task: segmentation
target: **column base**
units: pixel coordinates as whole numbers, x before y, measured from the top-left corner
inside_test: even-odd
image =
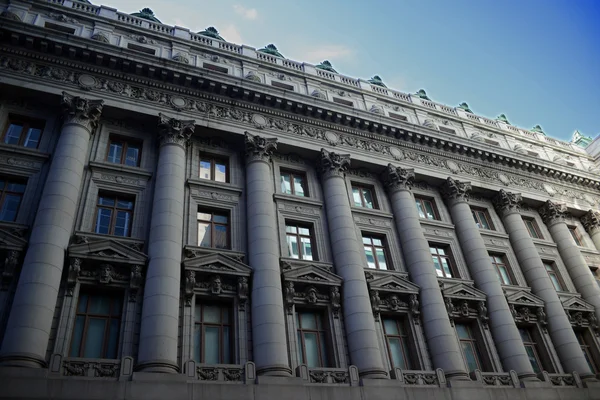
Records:
[[[540,380],[535,373],[523,373],[521,374],[517,374],[518,377],[520,381],[539,382]]]
[[[466,371],[461,370],[458,370],[454,371],[444,371],[444,374],[447,380],[458,381],[471,381],[471,379],[469,375]]]
[[[142,362],[136,365],[135,370],[137,372],[162,373],[179,373],[180,371],[178,365],[169,360],[154,360],[150,361]]]
[[[389,379],[389,375],[386,371],[382,370],[374,369],[369,369],[367,370],[359,370],[359,377],[363,379]]]
[[[46,368],[47,366],[46,360],[39,356],[34,354],[24,353],[9,353],[0,356],[0,366],[12,367],[35,368]]]
[[[256,369],[257,375],[264,376],[292,377],[292,371],[290,367],[286,365],[270,365],[272,366],[258,367]]]

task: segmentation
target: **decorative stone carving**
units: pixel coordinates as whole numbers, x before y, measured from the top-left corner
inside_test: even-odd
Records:
[[[129,301],[134,302],[136,301],[138,293],[143,284],[142,265],[134,265],[131,269],[130,276],[129,299]]]
[[[173,61],[180,62],[185,64],[189,64],[190,60],[189,58],[189,54],[188,54],[184,52],[177,52],[172,58]]]
[[[191,302],[194,292],[194,288],[196,285],[195,271],[190,270],[186,270],[185,275],[185,284],[184,288],[185,292],[185,298],[186,306],[191,306]]]
[[[242,277],[238,278],[238,285],[237,292],[239,304],[238,305],[240,310],[243,311],[246,309],[246,305],[248,298],[249,289],[248,280],[246,277]]]
[[[371,297],[370,295],[371,300],[371,304],[374,316],[376,321],[379,321],[380,310],[380,306],[382,301],[379,295],[379,291],[375,290],[376,291],[371,291]]]
[[[67,278],[67,285],[66,296],[73,296],[73,291],[79,277],[81,270],[81,258],[71,258],[70,261],[68,273]]]
[[[137,35],[133,34],[128,36],[130,37],[130,38],[142,44],[156,44],[156,42],[152,39],[146,38],[148,37],[141,35]]]
[[[339,318],[339,312],[341,308],[341,295],[337,286],[335,286],[331,288],[330,293],[330,299],[331,307],[333,312],[334,318]]]
[[[520,194],[508,192],[503,189],[500,190],[493,200],[493,203],[498,213],[501,215],[517,212],[517,214],[520,210],[520,205],[522,200],[522,196]]]
[[[482,301],[478,303],[478,314],[479,318],[482,323],[482,324],[487,325],[489,320],[488,314],[488,310],[485,304],[486,303]]]
[[[78,20],[75,19],[67,16],[64,14],[50,13],[49,16],[57,21],[65,23],[78,24]]]
[[[416,294],[411,294],[409,298],[409,308],[411,313],[415,318],[420,313],[419,308],[419,302]]]
[[[0,12],[0,17],[16,21],[21,22],[22,22],[21,18],[16,14],[15,13],[8,10],[4,10],[1,14]]]
[[[158,125],[159,133],[159,139],[160,145],[172,144],[176,144],[185,148],[187,145],[195,129],[195,120],[181,120],[169,117],[159,112],[159,118],[160,120]]]
[[[316,304],[318,300],[318,293],[317,289],[313,286],[310,286],[306,291],[305,297],[306,301],[310,304]]]
[[[62,92],[62,99],[61,106],[63,110],[64,124],[77,124],[82,126],[87,129],[92,133],[95,131],[102,112],[104,101],[102,100],[90,100],[80,97],[71,95],[65,92]]]
[[[108,264],[102,264],[101,266],[100,264],[99,277],[99,282],[103,284],[109,284],[113,280],[113,276],[114,270],[112,265]]]
[[[414,169],[405,169],[400,167],[396,167],[390,163],[385,170],[382,175],[383,182],[389,192],[392,193],[399,190],[410,190],[414,182]]]
[[[223,288],[221,279],[219,275],[215,275],[211,278],[210,285],[210,292],[214,295],[220,295],[222,292]]]
[[[7,290],[10,284],[15,276],[15,273],[21,254],[19,251],[13,250],[7,251],[7,253],[2,270],[1,278],[1,282],[0,289]]]
[[[319,89],[314,89],[311,94],[312,97],[314,97],[325,100],[327,99],[327,96],[324,91],[323,91]]]
[[[319,169],[323,177],[325,178],[333,176],[338,176],[343,177],[348,170],[350,166],[350,155],[347,154],[343,155],[325,150],[326,149],[321,149],[321,156],[319,162]]]
[[[294,282],[288,281],[285,286],[285,301],[287,308],[288,313],[289,315],[293,315],[293,309],[295,293]]]
[[[600,228],[600,212],[596,211],[590,209],[585,215],[581,217],[581,221],[586,231],[591,234],[596,229]]]
[[[109,38],[102,32],[98,31],[91,36],[91,39],[94,40],[104,43],[109,43]]]
[[[441,187],[441,193],[446,201],[452,201],[467,202],[472,188],[470,182],[461,182],[455,179],[448,177],[445,183]]]
[[[253,71],[250,71],[246,74],[245,79],[247,80],[254,81],[252,82],[262,83],[260,76]]]
[[[557,203],[547,200],[545,204],[538,210],[545,224],[549,226],[555,223],[559,222],[564,221],[567,215],[567,209],[566,205]]]
[[[246,162],[259,161],[270,162],[272,153],[277,149],[277,138],[265,138],[257,135],[253,135],[248,132],[245,132],[245,144]]]

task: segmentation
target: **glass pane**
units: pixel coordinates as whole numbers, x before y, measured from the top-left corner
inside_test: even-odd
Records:
[[[112,299],[112,310],[111,312],[112,316],[120,316],[122,311],[121,298],[117,297]]]
[[[23,125],[11,123],[7,131],[5,136],[4,143],[9,144],[18,144],[19,142],[20,135],[23,129]]]
[[[367,259],[367,263],[369,268],[376,268],[375,260],[373,252],[373,249],[370,247],[365,246],[364,248],[366,257]]]
[[[297,341],[298,359],[300,364],[306,363],[303,355],[303,350],[304,346],[302,340],[302,335],[301,331],[298,331],[297,337]]]
[[[106,319],[90,318],[88,321],[88,325],[86,333],[84,353],[83,352],[83,357],[88,358],[103,358],[103,351],[104,337],[106,329]]]
[[[319,367],[320,365],[318,344],[317,341],[317,333],[304,333],[304,338],[306,358],[306,363],[309,368]]]
[[[554,273],[550,273],[549,276],[556,291],[561,291],[563,290],[561,285],[557,277]]]
[[[228,217],[225,215],[220,214],[216,214],[212,217],[214,218],[214,222],[222,224],[227,224],[228,222]]]
[[[202,159],[200,162],[200,170],[199,177],[202,179],[211,179],[211,164],[210,160],[206,160]]]
[[[224,163],[220,162],[215,162],[215,181],[222,182],[226,182],[227,173],[227,167]]]
[[[511,284],[511,280],[507,270],[506,267],[502,266],[498,266],[501,277],[502,282],[507,285],[509,285]]]
[[[529,335],[529,333],[526,329],[520,328],[518,330],[522,340],[525,343],[531,342]]]
[[[125,209],[129,209],[127,210],[133,209],[133,201],[127,200],[118,200],[117,203],[117,207],[120,208]]]
[[[80,349],[83,332],[85,320],[85,317],[81,316],[77,316],[74,329],[71,340],[70,354],[69,352],[70,357],[78,357]]]
[[[114,142],[110,144],[107,159],[107,161],[114,163],[121,163],[122,149],[122,143],[116,142]]]
[[[197,214],[197,218],[198,220],[207,221],[212,221],[212,215],[213,214],[209,213],[198,212]]]
[[[131,213],[124,211],[117,211],[114,231],[114,235],[119,236],[129,236],[130,233],[129,230],[131,223]]]
[[[305,181],[303,177],[301,176],[294,176],[294,184],[295,194],[299,196],[305,196],[307,192],[306,188],[305,187]]]
[[[400,339],[395,338],[388,339],[390,354],[392,361],[393,367],[401,368],[406,370],[406,366],[404,356],[402,352],[402,344]]]
[[[305,313],[300,313],[300,325],[302,329],[312,329],[316,330],[317,328],[315,314],[311,313]]]
[[[427,214],[427,218],[432,220],[436,219],[435,214],[433,207],[433,204],[429,201],[425,201],[424,203]]]
[[[381,239],[373,238],[372,240],[374,245],[378,246],[382,246],[383,244]]]
[[[462,324],[457,324],[455,325],[457,333],[460,339],[471,339],[470,334],[468,329],[467,326],[466,326]]]
[[[287,235],[287,239],[288,255],[289,257],[298,259],[299,257],[298,243],[297,242],[298,239],[296,235]]]
[[[298,228],[299,234],[309,236],[310,234],[310,230],[308,228],[304,228],[300,227]]]
[[[198,363],[202,362],[201,357],[202,342],[201,341],[202,333],[202,329],[200,324],[195,324],[194,326],[193,341],[193,359]],[[200,307],[198,306],[197,305],[196,310],[200,311]]]
[[[290,179],[291,179],[290,175],[286,173],[282,173],[281,176],[281,189],[282,193],[287,194],[292,194],[291,187]]]
[[[100,205],[104,206],[108,206],[113,207],[115,204],[115,200],[114,198],[104,197],[100,197],[98,203]]]
[[[222,322],[225,323],[229,323],[229,308],[225,307],[223,307],[221,308],[222,314]]]
[[[311,260],[313,259],[312,255],[312,251],[310,238],[303,237],[301,238],[302,250],[302,259],[307,260]]]
[[[362,201],[360,195],[359,189],[353,187],[352,190],[354,205],[354,206],[361,207],[362,205]]]
[[[535,349],[531,346],[526,346],[527,355],[528,355],[531,365],[535,373],[537,374],[541,373],[541,369],[539,363],[535,354]]]
[[[446,253],[444,248],[438,248],[436,249],[438,254],[443,255],[447,254]]]
[[[81,294],[79,300],[77,312],[80,313],[85,313],[87,309],[88,297],[88,295],[86,294]]]
[[[478,369],[477,356],[473,347],[472,343],[468,342],[461,342],[463,352],[469,371],[473,371],[476,369]]]
[[[110,328],[109,332],[108,345],[105,357],[111,359],[117,358],[118,345],[119,331],[119,320],[113,318],[110,322]]]
[[[397,325],[397,321],[389,319],[385,319],[383,320],[385,333],[387,335],[398,335],[399,333]]]
[[[11,182],[7,182],[6,185],[6,190],[10,192],[19,193],[24,193],[26,188],[26,184],[22,183]]]
[[[476,212],[472,210],[472,215],[475,223],[480,229],[481,227],[477,218]]]
[[[363,188],[362,191],[363,191],[363,195],[365,202],[365,207],[373,209],[374,207],[374,203],[372,191],[369,189],[367,189]]]
[[[102,209],[98,209],[96,224],[95,233],[104,234],[110,234],[110,226],[112,211],[108,209],[104,209],[100,208]]]
[[[41,137],[41,130],[36,128],[30,128],[27,133],[27,135],[24,143],[24,147],[31,148],[37,148],[39,143],[40,135]]]
[[[198,225],[198,245],[200,246],[207,247],[211,247],[212,242],[211,241],[211,232],[210,225],[209,223],[205,223],[199,222]]]
[[[219,225],[215,225],[214,228],[215,230],[214,247],[223,249],[228,248],[228,241],[227,226]]]
[[[203,322],[208,323],[220,323],[221,321],[221,311],[220,307],[216,306],[212,306],[204,305],[203,308]]]
[[[449,261],[447,258],[443,257],[442,256],[441,260],[444,272],[446,277],[452,277],[453,275],[451,270]]]
[[[483,229],[490,229],[490,227],[488,219],[485,213],[483,212],[479,212],[480,221]]]
[[[385,256],[384,250],[382,249],[376,249],[377,259],[380,270],[381,269],[387,270],[387,266]]]
[[[595,367],[595,366],[591,359],[590,355],[587,350],[588,349],[582,349],[586,360],[591,371],[596,372],[597,370]]]
[[[139,156],[140,150],[138,146],[129,144],[127,150],[125,161],[125,165],[137,167],[139,162]]]
[[[364,244],[372,244],[372,241],[370,237],[362,237],[362,240]]]
[[[439,257],[435,256],[432,256],[432,258],[436,272],[438,276],[443,277],[444,275],[443,270],[442,272],[442,267],[440,263]]]
[[[297,227],[295,226],[286,226],[286,232],[291,233],[297,233]]]
[[[226,327],[223,327],[223,359],[220,361],[223,363],[231,363],[230,346],[230,342],[229,327],[224,326]]]
[[[319,336],[320,352],[320,364],[319,366],[323,367],[327,367],[327,361],[328,359],[327,354],[325,332],[320,332]]]
[[[19,207],[21,199],[21,195],[6,194],[2,206],[0,210],[0,220],[4,221],[8,221],[10,222],[15,221]]]
[[[220,327],[205,327],[204,348],[204,355],[205,359],[204,362],[210,364],[216,364],[220,363],[220,359],[219,354],[220,350],[219,341],[219,335]]]
[[[416,204],[418,212],[420,218],[426,218],[426,215],[424,211],[420,200],[417,199],[416,202]]]
[[[91,296],[88,310],[88,314],[101,315],[110,315],[110,308],[111,302],[109,297],[103,296]]]

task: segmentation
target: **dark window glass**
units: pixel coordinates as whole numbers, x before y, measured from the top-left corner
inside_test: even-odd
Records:
[[[106,159],[108,162],[130,166],[134,167],[138,167],[139,165],[141,153],[141,142],[114,136],[111,136]]]
[[[473,208],[471,210],[475,222],[480,229],[495,230],[488,212],[485,209]]]
[[[125,237],[130,236],[133,216],[134,200],[131,198],[105,194],[99,194],[96,211],[95,233],[112,235]]]
[[[574,241],[577,246],[583,246],[583,241],[581,236],[577,228],[575,227],[570,226],[569,229],[569,230]]]
[[[525,224],[530,236],[533,238],[539,239],[543,239],[543,237],[539,228],[534,218],[523,218],[523,220]]]
[[[199,178],[204,179],[211,180],[219,182],[228,182],[229,178],[228,163],[227,159],[213,156],[209,155],[200,155],[200,171]]]
[[[368,268],[387,270],[387,247],[383,238],[363,235],[362,239],[363,241],[363,245],[367,260]]]
[[[521,336],[524,345],[533,369],[536,374],[541,373],[543,369],[538,355],[537,344],[534,340],[532,335],[530,329],[524,328],[519,328],[519,332]]]
[[[288,257],[305,260],[314,260],[312,240],[312,233],[310,227],[292,224],[286,224],[286,238],[288,250]]]
[[[233,333],[232,328],[232,313],[230,307],[213,303],[209,304],[200,303],[195,306],[194,343],[194,360],[200,363],[213,364],[229,364],[233,363],[232,354]]]
[[[300,363],[305,364],[310,368],[327,367],[329,366],[327,346],[327,331],[323,321],[323,315],[317,312],[299,311],[296,314],[297,318],[298,356]]]
[[[512,284],[509,271],[509,267],[504,256],[498,255],[490,255],[490,259],[492,264],[495,268],[497,275],[500,280],[502,284],[508,285]]]
[[[2,139],[2,143],[21,146],[33,149],[37,149],[41,138],[45,123],[44,121],[14,115],[10,115],[8,122],[3,132]]]
[[[374,209],[378,208],[375,197],[374,190],[372,187],[363,186],[352,184],[352,188],[353,200],[354,206],[367,208]]]
[[[415,197],[416,204],[418,212],[420,218],[424,218],[432,220],[438,220],[440,219],[436,209],[435,204],[433,200],[419,197]]]
[[[555,264],[550,262],[544,262],[544,266],[556,291],[563,291],[562,285],[559,278],[558,273],[557,275]]]
[[[410,354],[408,345],[409,339],[406,327],[406,321],[401,319],[393,319],[383,318],[383,325],[390,362],[393,368],[410,369],[412,368]]]
[[[7,179],[0,176],[0,221],[14,222],[16,219],[26,186],[26,181],[22,180]]]
[[[454,276],[453,272],[453,268],[452,259],[449,248],[445,247],[430,246],[430,251],[437,274],[440,277],[452,278]]]
[[[590,369],[594,374],[598,374],[600,370],[596,361],[593,356],[592,351],[591,345],[592,341],[587,341],[589,340],[587,336],[585,331],[581,330],[576,330],[575,333],[583,353]]]
[[[281,171],[280,177],[281,181],[281,189],[282,193],[286,194],[290,194],[304,197],[308,197],[308,188],[305,175],[301,173],[285,171]]]
[[[477,342],[473,334],[471,326],[467,324],[458,324],[458,322],[455,326],[459,339],[463,355],[464,360],[470,372],[476,369],[482,370],[481,365],[480,357],[478,349]]]
[[[208,247],[224,249],[229,249],[229,239],[230,237],[229,214],[225,212],[221,212],[202,209],[199,209],[197,214],[198,226],[198,245],[204,247]]]

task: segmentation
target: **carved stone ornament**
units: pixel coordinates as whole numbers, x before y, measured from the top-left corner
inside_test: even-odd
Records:
[[[350,166],[350,154],[341,155],[337,153],[331,152],[321,148],[321,155],[319,163],[319,168],[321,173],[324,178],[335,176],[344,177]]]
[[[210,292],[214,295],[220,295],[222,292],[223,288],[221,279],[219,275],[215,275],[211,278],[210,283]]]
[[[370,295],[371,301],[372,310],[376,321],[379,321],[380,315],[380,313],[381,299],[379,295],[379,291],[374,290],[376,291],[371,291]]]
[[[101,266],[100,264],[99,277],[99,282],[103,284],[107,284],[112,283],[114,270],[112,265],[108,264],[102,264]]]
[[[73,291],[79,277],[81,270],[81,258],[71,258],[70,261],[68,273],[67,278],[67,287],[66,296],[73,296]]]
[[[11,250],[7,252],[2,269],[2,273],[0,277],[0,289],[7,290],[13,280],[21,254],[19,251]]]
[[[413,169],[404,169],[400,167],[395,167],[390,163],[382,174],[382,178],[387,190],[391,193],[395,192],[399,190],[410,190],[414,182],[414,177],[415,177]]]
[[[245,146],[246,162],[259,161],[270,162],[272,153],[277,149],[277,138],[265,138],[257,135],[253,135],[248,132],[245,132]]]
[[[161,113],[159,113],[160,120],[158,125],[159,131],[159,141],[161,146],[167,144],[176,144],[185,148],[191,137],[194,132],[195,126],[195,120],[181,120],[169,117]]]
[[[64,124],[77,124],[87,129],[92,133],[95,131],[102,112],[104,101],[102,100],[90,100],[80,97],[71,95],[65,92],[62,92],[62,97],[61,106],[63,110]]]
[[[239,309],[243,311],[246,309],[246,305],[248,300],[249,289],[248,280],[246,277],[241,277],[239,278],[238,279],[238,283],[237,292],[239,303]]]
[[[519,213],[520,209],[522,198],[521,194],[508,192],[501,188],[500,190],[493,200],[493,203],[497,211],[501,215],[507,215],[511,213]]]
[[[15,13],[8,10],[4,10],[0,15],[0,17],[16,21],[20,22],[22,21],[20,17],[16,14]]]
[[[293,310],[295,293],[294,282],[290,281],[287,281],[285,285],[285,301],[287,309],[288,315],[293,315]]]
[[[259,83],[262,83],[260,76],[253,71],[250,71],[246,74],[245,79],[247,80]]]
[[[441,187],[441,193],[444,198],[447,202],[453,201],[454,202],[467,202],[472,188],[470,182],[461,182],[455,179],[448,177],[445,183]]]
[[[49,16],[54,19],[60,22],[67,23],[77,24],[78,22],[79,21],[75,19],[67,16],[65,14],[51,13],[50,12]]]
[[[129,299],[129,301],[135,302],[137,298],[139,291],[143,284],[142,265],[134,265],[131,269],[130,276]]]
[[[331,307],[333,312],[334,318],[339,318],[339,312],[341,308],[341,297],[338,286],[335,286],[331,288],[330,293],[330,299]]]
[[[104,43],[109,43],[109,38],[102,32],[98,31],[91,36],[91,39],[94,40]]]
[[[185,272],[185,282],[184,286],[185,296],[185,300],[186,306],[191,306],[191,302],[194,292],[194,288],[196,285],[195,271],[187,270]]]
[[[600,227],[600,212],[592,210],[589,210],[585,215],[581,217],[581,221],[584,227],[588,233],[592,234],[592,232]]]
[[[313,286],[311,286],[307,288],[305,295],[306,301],[310,304],[316,304],[318,300],[318,293],[317,289]]]
[[[549,226],[555,223],[564,221],[567,215],[567,209],[566,205],[553,202],[549,200],[538,210],[545,224]]]
[[[186,64],[189,64],[190,60],[189,58],[189,54],[188,54],[184,52],[177,52],[172,58],[172,60]]]

